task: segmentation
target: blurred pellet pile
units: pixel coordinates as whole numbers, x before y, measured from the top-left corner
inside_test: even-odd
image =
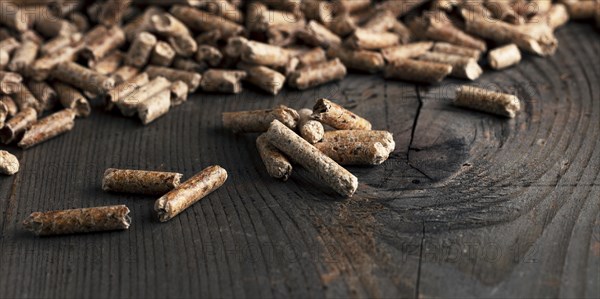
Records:
[[[324,1],[317,0],[195,1],[173,0],[148,1],[134,0],[81,1],[25,0],[1,2],[0,28],[0,139],[5,144],[17,142],[20,147],[28,148],[72,129],[76,117],[88,117],[95,103],[102,103],[106,109],[118,109],[125,116],[137,115],[144,124],[152,122],[186,100],[188,95],[199,88],[205,92],[240,93],[243,80],[271,94],[277,94],[286,83],[293,88],[304,89],[344,78],[348,69],[371,73],[382,72],[386,78],[429,83],[442,81],[447,75],[473,81],[481,75],[480,56],[490,47],[498,47],[489,52],[488,62],[493,69],[500,69],[519,63],[522,51],[543,56],[554,54],[558,44],[553,31],[570,19],[595,19],[600,23],[600,6],[597,1],[564,0],[554,4],[548,0],[496,0],[490,1],[426,0],[346,0]]]

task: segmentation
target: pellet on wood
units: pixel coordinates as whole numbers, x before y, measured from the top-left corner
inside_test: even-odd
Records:
[[[12,95],[13,99],[19,108],[19,110],[23,110],[26,108],[34,108],[39,114],[43,109],[43,105],[33,94],[28,87],[21,83],[17,92]]]
[[[58,102],[58,96],[56,91],[47,83],[43,81],[35,81],[31,80],[28,84],[29,89],[41,105],[41,110],[44,111],[50,110],[54,108]]]
[[[251,65],[243,63],[240,63],[236,66],[240,69],[246,72],[247,76],[246,76],[245,80],[267,92],[274,95],[278,94],[283,87],[285,83],[286,77],[282,74],[274,70],[264,66]]]
[[[473,48],[482,51],[486,51],[486,43],[482,40],[466,33],[453,25],[447,18],[447,16],[439,14],[431,15],[425,15],[414,20],[408,24],[412,32],[419,36],[419,37],[436,41],[440,41],[462,46]]]
[[[180,57],[176,57],[173,61],[171,68],[172,68],[184,71],[196,73],[202,73],[208,69],[209,67],[206,63],[202,62],[198,62],[192,59]]]
[[[16,93],[20,90],[21,82],[23,81],[23,77],[20,74],[12,72],[8,72],[0,71],[0,93],[7,94],[12,94]]]
[[[18,161],[17,157],[7,151],[1,150],[0,151],[0,173],[4,174],[5,175],[12,175],[18,172],[20,167],[19,161]]]
[[[135,91],[123,96],[120,96],[120,98],[116,104],[119,109],[123,115],[128,116],[133,116],[137,111],[138,106],[146,100],[158,93],[170,87],[171,83],[170,81],[163,77],[157,77],[148,83],[134,90]]]
[[[380,143],[387,149],[389,153],[393,152],[395,149],[395,142],[392,133],[387,131],[365,130],[335,130],[331,131],[326,131],[323,136],[323,142],[332,143],[351,143],[355,142],[372,143],[376,142]]]
[[[167,37],[170,44],[178,55],[185,57],[190,57],[197,51],[198,45],[186,26],[180,21],[178,19],[167,13],[159,13],[161,14],[156,14],[151,17],[151,22],[155,31]]]
[[[56,112],[37,121],[26,131],[20,142],[19,140],[18,146],[24,149],[32,147],[57,136],[72,130],[76,113],[74,109],[65,109],[58,112]]]
[[[146,32],[141,32],[133,41],[127,53],[125,60],[126,64],[131,65],[138,68],[143,68],[148,62],[152,53],[157,42],[157,38],[153,34]]]
[[[192,177],[168,193],[164,195],[156,201],[154,209],[158,213],[158,217],[161,222],[166,222],[182,212],[223,185],[227,179],[227,171],[219,166],[210,166]]]
[[[297,55],[298,63],[298,67],[302,68],[303,67],[319,63],[326,62],[327,58],[325,50],[319,47],[316,47],[304,53]]]
[[[274,120],[265,134],[267,140],[284,154],[302,166],[328,185],[338,193],[344,196],[350,197],[354,194],[358,186],[358,179],[353,175],[330,158],[325,155],[312,145],[283,124],[277,120]]]
[[[224,38],[239,35],[244,32],[244,28],[240,25],[236,23],[197,9],[180,5],[175,5],[170,9],[170,13],[175,17],[180,20],[191,29],[203,32],[213,30],[219,30]]]
[[[459,78],[471,80],[475,80],[480,77],[483,72],[482,69],[474,58],[451,54],[434,52],[427,52],[420,56],[419,55],[419,60],[441,63],[449,64],[452,66],[452,70],[451,75]]]
[[[89,61],[88,64],[91,69],[97,72],[102,75],[109,75],[111,78],[113,73],[122,65],[124,58],[124,54],[119,51],[115,51],[98,61]]]
[[[284,67],[290,58],[289,54],[284,48],[254,41],[248,41],[244,43],[241,55],[242,61],[253,64],[269,66],[274,67]]]
[[[346,68],[338,57],[327,62],[324,62],[311,65],[295,71],[290,74],[288,82],[290,86],[302,90],[323,84],[333,81],[340,80],[346,76],[347,72]]]
[[[114,88],[115,84],[114,79],[101,74],[93,70],[84,67],[74,62],[64,62],[58,64],[52,71],[52,75],[55,79],[74,86],[88,92],[95,94],[102,95]]]
[[[197,73],[170,68],[153,66],[149,66],[145,70],[148,74],[151,80],[158,77],[163,77],[167,79],[172,82],[182,80],[188,85],[190,92],[194,92],[200,84],[202,77],[201,75]]]
[[[108,206],[55,211],[41,212],[34,212],[28,218],[23,221],[24,228],[38,236],[46,236],[104,231],[121,230],[125,230],[129,228],[131,221],[129,214],[130,210],[124,205],[117,205],[113,206]]]
[[[104,173],[102,183],[102,190],[112,192],[139,194],[150,195],[163,195],[178,186],[183,175],[180,173],[172,172],[152,171],[125,169],[108,168]]]
[[[343,130],[371,130],[372,125],[369,121],[359,116],[337,104],[329,100],[322,98],[317,101],[313,108],[313,118],[336,129]]]
[[[247,73],[244,71],[234,70],[214,69],[210,69],[204,73],[200,85],[203,91],[210,92],[230,93],[235,94],[242,92],[242,85],[241,80],[247,77]]]
[[[303,108],[298,111],[299,116],[298,129],[301,136],[311,144],[317,143],[323,139],[324,132],[324,128],[321,122],[314,120],[312,116],[313,110],[307,108]]]
[[[199,62],[204,62],[211,66],[215,67],[219,65],[223,58],[223,54],[216,47],[208,45],[202,45],[198,47],[198,50],[195,55],[195,60]]]
[[[189,94],[189,90],[188,86],[185,82],[181,81],[176,81],[171,84],[170,89],[170,105],[172,106],[176,106],[181,104],[187,100]]]
[[[341,38],[322,25],[312,19],[307,25],[305,30],[298,32],[298,37],[303,40],[307,43],[316,46],[322,47],[326,49],[330,47],[336,46],[340,46],[342,42]]]
[[[106,26],[110,26],[117,25],[120,23],[127,8],[131,4],[132,0],[106,0],[102,5],[99,12],[98,18],[98,22]]]
[[[73,109],[76,113],[78,117],[88,117],[91,112],[91,106],[88,100],[80,91],[69,85],[61,82],[54,82],[53,86],[57,93],[60,102],[63,107]]]
[[[320,142],[313,145],[326,155],[341,165],[377,165],[381,164],[389,158],[389,150],[379,142],[356,142],[342,143]]]
[[[235,133],[244,133],[263,132],[267,131],[270,125],[273,120],[279,120],[279,121],[292,129],[295,129],[299,120],[299,116],[297,111],[281,104],[279,107],[272,109],[248,111],[228,112],[222,112],[222,118],[223,126],[226,128],[231,130]]]
[[[494,49],[488,53],[488,60],[492,68],[498,70],[502,69],[518,64],[521,60],[521,54],[518,48],[514,43]]]
[[[154,48],[150,59],[150,63],[154,65],[161,66],[168,66],[172,64],[174,57],[175,59],[176,54],[175,50],[167,43],[162,41],[158,41]]]
[[[1,141],[5,144],[9,144],[16,140],[20,138],[23,132],[29,128],[37,119],[38,113],[34,108],[27,108],[20,111],[11,118],[4,126],[0,131],[0,137]]]
[[[449,43],[441,42],[437,42],[433,45],[432,50],[433,52],[446,53],[448,54],[459,55],[473,58],[478,61],[482,53],[481,51],[476,49],[455,45]]]
[[[377,50],[397,45],[401,42],[398,35],[394,33],[390,32],[375,32],[358,28],[345,42],[351,47],[355,49],[373,50]]]
[[[292,166],[288,159],[276,148],[270,144],[266,137],[262,134],[256,139],[256,146],[267,172],[271,177],[285,181],[287,181],[292,172]]]
[[[520,109],[520,101],[516,96],[508,94],[496,92],[472,86],[462,86],[457,89],[457,93],[454,102],[455,105],[494,114],[511,118],[514,118]]]
[[[433,47],[434,43],[429,41],[424,41],[420,42],[416,42],[407,44],[399,45],[387,48],[381,49],[381,52],[385,60],[389,62],[399,59],[404,58],[415,58],[427,52]]]
[[[27,73],[29,72],[28,67],[33,63],[37,56],[39,48],[39,45],[32,41],[26,39],[21,45],[14,53],[12,59],[8,65],[8,69],[14,72]]]
[[[83,36],[81,33],[76,33],[66,36],[58,36],[52,39],[47,41],[46,43],[42,44],[39,51],[41,55],[46,55],[54,53],[63,48],[78,42],[82,40]]]
[[[14,101],[10,96],[6,95],[0,95],[0,103],[4,105],[6,108],[7,112],[7,116],[12,117],[16,114],[18,113],[18,107]]]
[[[148,125],[155,120],[164,115],[168,112],[171,106],[171,92],[170,88],[161,91],[142,102],[137,108],[138,116],[144,125]]]
[[[411,59],[397,59],[390,62],[386,67],[384,73],[385,78],[425,83],[433,83],[440,82],[452,72],[452,66],[449,64],[415,60]]]
[[[122,66],[116,70],[111,74],[111,77],[115,80],[115,84],[118,85],[136,76],[141,72],[138,68],[126,65]]]
[[[93,39],[86,43],[85,47],[81,50],[81,56],[88,60],[98,60],[102,58],[112,51],[122,46],[125,42],[125,34],[121,28],[117,26],[114,26],[109,28],[106,32],[98,37]]]

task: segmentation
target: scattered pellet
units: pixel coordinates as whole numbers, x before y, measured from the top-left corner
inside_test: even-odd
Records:
[[[102,183],[102,190],[112,192],[139,194],[148,195],[163,195],[178,186],[183,175],[180,173],[170,172],[123,169],[108,168],[104,173]]]
[[[87,42],[85,46],[81,51],[81,56],[88,60],[98,60],[102,58],[125,43],[125,33],[121,28],[117,26],[113,26],[106,30],[103,34]]]
[[[313,144],[318,142],[322,140],[325,131],[322,123],[312,118],[313,110],[305,108],[299,110],[298,113],[299,115],[298,130],[301,136],[310,143]]]
[[[34,108],[27,108],[20,111],[12,117],[9,121],[5,123],[4,127],[0,131],[0,140],[5,144],[9,144],[16,140],[18,140],[21,136],[37,119],[38,113]]]
[[[337,58],[330,61],[311,65],[295,71],[291,73],[288,81],[290,86],[302,90],[330,82],[343,79],[347,73],[345,65]]]
[[[166,114],[169,110],[171,106],[171,92],[170,88],[161,91],[147,99],[141,103],[137,107],[137,112],[140,119],[145,126],[162,116]]]
[[[170,13],[175,17],[180,20],[191,29],[203,32],[213,30],[219,30],[224,38],[239,35],[244,32],[244,28],[240,25],[236,23],[197,9],[180,5],[175,5],[170,9]]]
[[[332,47],[327,50],[328,57],[335,57],[339,58],[346,68],[351,69],[372,73],[380,72],[385,66],[385,61],[383,57],[380,53],[374,51],[364,50],[358,50],[348,49],[344,47]]]
[[[108,206],[88,208],[43,212],[34,212],[28,218],[23,221],[24,228],[38,236],[46,236],[104,231],[121,230],[125,230],[129,228],[131,221],[129,214],[130,210],[124,205],[117,205],[113,206]]]
[[[197,51],[198,45],[186,26],[180,21],[178,19],[167,13],[160,13],[152,16],[151,21],[154,30],[163,35],[166,36],[170,44],[178,55],[185,57],[190,57]]]
[[[56,91],[47,83],[43,81],[35,81],[31,80],[28,84],[29,89],[41,105],[41,110],[44,111],[50,110],[54,108],[58,102],[58,96]]]
[[[157,42],[157,38],[150,33],[146,32],[140,32],[133,41],[128,51],[125,59],[125,63],[132,66],[139,68],[143,68],[147,64],[149,60],[153,50]]]
[[[401,58],[390,62],[386,67],[384,71],[384,78],[409,81],[424,83],[433,83],[440,82],[452,72],[452,66],[449,64],[415,60],[411,59],[405,59]]]
[[[353,175],[330,158],[325,155],[312,145],[283,124],[277,120],[274,120],[265,134],[267,141],[278,149],[289,158],[295,161],[328,185],[341,195],[349,197],[354,194],[358,186],[358,179]]]
[[[400,42],[399,36],[395,33],[389,32],[376,32],[358,28],[360,29],[355,30],[353,34],[346,41],[349,46],[355,49],[373,50],[377,50],[398,45]]]
[[[285,181],[287,181],[292,171],[292,166],[288,159],[276,148],[270,144],[266,137],[262,134],[256,139],[256,146],[259,153],[267,171],[267,172],[271,177]]]
[[[203,91],[210,92],[230,93],[235,94],[242,92],[242,85],[241,80],[247,77],[247,73],[244,71],[236,70],[210,69],[204,73],[200,85]]]
[[[415,58],[422,55],[428,51],[433,47],[434,43],[429,41],[425,41],[421,42],[417,42],[395,46],[387,48],[381,49],[381,52],[386,61],[390,62],[398,59],[405,58]]]
[[[90,92],[94,94],[102,95],[114,88],[115,84],[114,79],[101,74],[93,70],[84,67],[74,62],[64,62],[58,64],[52,71],[52,75],[55,79],[74,86],[83,90],[83,91]]]
[[[343,130],[371,130],[372,125],[369,121],[359,116],[337,104],[329,100],[323,98],[318,100],[313,108],[313,118],[336,129]]]
[[[195,60],[199,62],[204,62],[211,66],[215,67],[219,65],[223,58],[223,54],[216,47],[208,45],[199,46],[195,56]]]
[[[91,70],[95,71],[102,75],[106,75],[112,77],[112,73],[113,73],[122,65],[124,58],[124,54],[119,51],[114,51],[98,61],[89,61],[88,64]]]
[[[313,145],[326,155],[341,165],[377,165],[381,164],[389,158],[389,150],[379,142],[351,142],[347,143],[335,142],[320,142]]]
[[[462,86],[458,88],[454,104],[458,106],[474,109],[507,117],[514,118],[520,109],[520,101],[516,96],[508,94],[496,92],[472,86]]]
[[[158,213],[158,217],[161,222],[166,222],[174,217],[223,185],[227,179],[227,171],[219,166],[210,166],[192,177],[171,191],[164,195],[156,201],[154,209]]]
[[[365,130],[334,130],[332,131],[326,131],[323,136],[323,142],[332,143],[352,143],[354,142],[371,143],[377,142],[382,144],[388,151],[390,153],[395,150],[395,142],[392,133],[387,131]]]
[[[13,94],[19,92],[23,78],[20,74],[17,73],[0,71],[0,93],[9,94]]]
[[[39,120],[32,125],[25,133],[18,146],[24,149],[26,149],[41,143],[69,131],[73,128],[76,114],[75,110],[71,109],[64,109]]]
[[[6,107],[7,111],[7,116],[13,117],[14,115],[18,113],[18,107],[14,101],[10,96],[4,95],[0,95],[0,103],[4,105]]]
[[[481,51],[476,49],[455,45],[449,43],[441,42],[437,42],[433,45],[432,50],[433,52],[446,53],[448,54],[459,55],[473,58],[478,61],[482,53]]]
[[[451,74],[452,76],[464,79],[473,80],[478,79],[483,72],[482,69],[474,58],[467,57],[459,55],[435,52],[427,52],[420,56],[419,55],[419,60],[448,64],[452,65],[452,70]]]
[[[13,100],[18,105],[19,110],[23,110],[26,108],[34,108],[39,114],[43,109],[43,105],[33,94],[25,84],[20,84],[17,92],[12,95]]]
[[[163,67],[150,66],[144,71],[149,74],[150,79],[154,79],[161,76],[173,82],[178,80],[184,81],[189,86],[190,92],[194,92],[200,84],[202,77],[200,74],[192,72],[184,71],[176,69]]]
[[[154,65],[161,66],[168,66],[172,64],[174,57],[175,59],[176,54],[175,50],[166,42],[158,41],[154,48],[150,59],[150,63]]]
[[[247,76],[246,76],[245,80],[267,92],[274,95],[278,94],[283,87],[285,83],[286,77],[282,74],[274,70],[264,66],[251,65],[243,63],[240,63],[236,66],[240,69],[246,72]]]
[[[24,74],[29,73],[28,67],[33,63],[37,56],[39,48],[39,45],[32,41],[26,39],[21,45],[14,53],[12,59],[8,65],[8,69],[14,72],[19,72]]]
[[[267,131],[270,125],[273,120],[278,120],[290,128],[295,129],[299,120],[299,116],[297,111],[282,105],[274,109],[248,111],[230,112],[222,112],[222,122],[224,127],[231,130],[235,133],[244,133],[263,132]]]
[[[187,100],[189,93],[189,88],[187,84],[185,82],[181,81],[176,81],[171,84],[170,89],[170,105],[172,106],[176,106],[181,104]]]
[[[140,87],[145,85],[149,82],[149,78],[147,73],[142,73],[130,79],[129,79],[118,85],[115,88],[108,92],[105,98],[105,106],[106,110],[112,110],[115,104],[125,97],[131,94]]]
[[[137,107],[146,100],[158,93],[170,87],[171,83],[170,81],[163,77],[157,77],[148,83],[138,88],[133,92],[125,96],[121,96],[119,100],[116,104],[119,109],[123,115],[128,116],[133,116],[137,111]]]
[[[498,70],[502,69],[518,64],[521,60],[521,54],[518,48],[515,44],[508,44],[510,45],[503,46],[490,51],[488,55],[488,60],[492,68]]]
[[[61,82],[54,82],[53,86],[56,91],[60,102],[63,107],[73,109],[76,113],[78,117],[88,117],[91,112],[91,106],[88,100],[80,91],[69,85]]]
[[[0,151],[0,173],[1,173],[5,175],[12,175],[18,172],[19,170],[20,165],[18,160],[17,157],[7,151],[1,150]]]

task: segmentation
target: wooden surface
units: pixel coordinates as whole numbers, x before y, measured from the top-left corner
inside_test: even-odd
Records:
[[[450,106],[457,80],[430,87],[387,81],[375,76],[353,74],[342,82],[303,92],[287,90],[275,98],[251,89],[240,95],[194,95],[190,101],[146,128],[137,120],[97,111],[88,119],[78,120],[73,132],[26,151],[10,148],[21,160],[22,170],[16,176],[0,178],[0,297],[227,297],[483,297],[600,297],[600,289],[600,49],[600,35],[588,24],[571,24],[559,31],[560,48],[552,59],[527,57],[520,66],[501,72],[487,72],[477,84],[517,93],[525,108],[515,120],[507,120]],[[317,97],[332,98],[373,122],[375,128],[394,132],[398,148],[384,165],[371,168],[349,168],[361,181],[357,194],[350,200],[341,199],[302,169],[296,169],[287,184],[269,178],[254,147],[254,136],[236,136],[221,128],[220,112],[268,108],[281,103],[297,108],[311,106]],[[231,176],[222,188],[168,223],[159,223],[153,210],[154,197],[102,193],[100,176],[107,167],[173,170],[190,176],[211,164],[223,165]],[[36,238],[22,230],[21,221],[32,211],[94,206],[126,203],[132,211],[133,224],[130,231],[45,238]]]

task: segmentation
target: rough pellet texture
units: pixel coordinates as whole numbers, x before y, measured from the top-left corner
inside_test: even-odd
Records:
[[[266,137],[262,134],[257,138],[256,143],[257,149],[265,166],[267,172],[271,177],[287,181],[292,172],[292,166],[288,159],[276,148],[270,144]]]
[[[328,49],[327,54],[330,57],[337,57],[344,64],[346,68],[351,69],[372,73],[375,73],[383,69],[385,65],[385,61],[381,53],[373,51],[365,50],[358,50],[348,49],[344,47],[333,47]]]
[[[247,77],[247,73],[244,71],[231,70],[217,69],[212,69],[205,72],[202,79],[200,85],[203,91],[210,92],[229,93],[236,94],[242,92],[242,85],[241,80]]]
[[[334,128],[342,130],[370,130],[372,126],[370,122],[335,103],[326,99],[319,99],[313,108],[313,117],[317,120]]]
[[[78,90],[66,84],[59,82],[55,82],[53,86],[56,91],[58,95],[59,100],[61,104],[64,108],[69,108],[74,109],[79,117],[88,117],[91,112],[91,106],[87,98]]]
[[[390,153],[394,151],[395,147],[395,142],[392,133],[387,131],[365,130],[335,130],[325,132],[323,136],[323,142],[334,143],[345,143],[362,142],[366,143],[371,142],[377,142],[382,144]]]
[[[341,165],[379,165],[389,158],[389,150],[379,142],[320,142],[313,145],[326,155]]]
[[[300,90],[303,90],[330,82],[343,79],[347,75],[347,70],[343,63],[337,58],[336,58],[328,62],[318,63],[302,68],[291,73],[289,77],[289,85]]]
[[[273,120],[278,120],[290,128],[295,129],[297,125],[299,118],[298,112],[283,105],[277,108],[265,110],[244,111],[234,112],[226,112],[222,113],[222,119],[224,127],[231,130],[236,133],[242,133],[263,132],[267,131],[270,125]]]
[[[39,44],[29,40],[25,40],[21,45],[14,53],[12,59],[8,65],[8,69],[14,72],[27,73],[29,72],[28,68],[33,62],[37,56],[39,48]]]
[[[254,41],[248,41],[244,43],[241,55],[242,61],[253,64],[269,66],[274,67],[282,67],[286,65],[290,58],[289,54],[284,48]]]
[[[318,47],[317,47],[310,50],[297,56],[298,62],[299,62],[298,67],[303,67],[319,63],[325,62],[327,61],[326,52],[322,48]]]
[[[102,189],[105,191],[127,193],[150,195],[163,195],[178,186],[183,175],[180,173],[156,171],[150,171],[126,169],[120,169],[110,168],[105,171],[102,182]]]
[[[7,116],[9,116],[11,117],[18,113],[18,107],[14,101],[10,96],[4,95],[0,95],[0,103],[1,103],[6,106],[7,110]]]
[[[38,113],[34,108],[27,108],[20,111],[6,123],[2,129],[0,129],[0,138],[3,144],[7,144],[11,143],[20,137],[22,133],[32,125],[37,119]]]
[[[452,66],[452,70],[451,74],[452,76],[464,79],[473,80],[477,79],[483,72],[482,68],[478,65],[477,61],[473,58],[468,57],[459,55],[435,52],[427,52],[420,56],[419,55],[419,60],[440,63],[448,64]]]
[[[163,77],[157,77],[148,83],[138,88],[133,92],[127,95],[122,97],[116,104],[123,115],[128,116],[133,116],[137,111],[138,106],[151,97],[160,92],[170,87],[171,83],[170,81]]]
[[[422,42],[418,42],[395,46],[387,48],[382,49],[381,52],[386,61],[390,62],[398,59],[405,58],[414,58],[419,56],[430,50],[433,46],[433,42],[424,41]]]
[[[324,182],[341,195],[349,197],[353,195],[358,187],[358,179],[348,171],[333,160],[325,155],[312,145],[283,124],[274,119],[265,135],[268,141],[279,150],[313,174],[320,180]]]
[[[448,43],[440,42],[436,42],[433,46],[432,51],[436,52],[443,53],[458,55],[465,56],[473,58],[477,60],[481,57],[481,51],[476,49],[455,45]]]
[[[0,150],[0,173],[7,175],[12,175],[18,172],[19,170],[19,162],[17,158],[15,156],[8,152],[3,150]]]
[[[492,68],[498,70],[502,69],[518,64],[521,60],[522,57],[519,48],[514,44],[508,44],[510,45],[503,46],[490,51],[488,55],[488,62]]]
[[[218,30],[224,38],[239,35],[244,31],[244,28],[240,25],[215,15],[190,7],[179,5],[174,5],[170,11],[173,16],[180,20],[191,29],[203,32],[214,30]]]
[[[161,222],[166,222],[182,212],[186,209],[223,185],[227,179],[227,171],[219,166],[210,166],[192,177],[171,191],[164,195],[155,202],[154,210],[158,213],[158,217]]]
[[[145,69],[149,76],[151,80],[159,77],[163,77],[167,79],[172,82],[179,81],[183,81],[188,85],[190,92],[194,92],[200,84],[202,77],[200,74],[171,68],[151,66]]]
[[[171,106],[171,92],[170,87],[169,89],[165,89],[144,101],[138,106],[137,111],[139,117],[143,124],[146,125],[152,122],[162,116],[166,114],[169,110]]]
[[[106,0],[102,5],[99,12],[98,19],[99,23],[104,24],[102,25],[109,26],[118,25],[121,21],[126,10],[129,5],[131,4],[132,0]]]
[[[492,91],[470,86],[461,86],[457,91],[456,97],[454,101],[455,105],[495,114],[507,117],[514,118],[520,109],[520,101],[516,96]]]
[[[88,208],[32,213],[28,218],[23,221],[24,228],[38,236],[45,236],[92,232],[118,230],[125,230],[129,228],[131,221],[129,214],[130,210],[124,205],[116,205],[114,206],[108,206]]]
[[[52,114],[34,123],[25,133],[18,146],[24,149],[26,149],[69,131],[73,128],[76,114],[75,110],[71,109],[65,109]]]
[[[431,15],[425,15],[410,22],[409,26],[414,33],[420,38],[425,39],[444,42],[471,48],[476,49],[481,51],[485,51],[487,47],[485,41],[470,35],[455,27],[443,13],[437,13],[437,12]]]
[[[433,83],[440,82],[452,72],[452,66],[449,64],[415,60],[411,59],[396,59],[387,65],[384,71],[384,78],[426,83]]]
[[[278,94],[283,87],[286,79],[284,75],[274,70],[264,66],[259,66],[244,64],[238,64],[238,68],[239,68],[245,71],[247,75],[245,80],[267,92],[274,95]]]
[[[204,62],[211,66],[215,67],[219,65],[223,59],[223,55],[218,48],[208,45],[201,45],[198,49],[195,56],[195,60],[199,62]]]
[[[154,30],[164,36],[166,36],[169,43],[174,49],[177,54],[183,57],[188,57],[193,55],[198,50],[198,46],[196,42],[185,25],[180,21],[178,19],[167,13],[161,13],[151,16],[151,22]]]
[[[19,110],[23,110],[26,108],[34,108],[39,113],[42,111],[43,105],[32,93],[26,85],[20,84],[19,86],[19,90],[12,96],[15,102],[19,108]]]
[[[189,88],[187,84],[185,82],[181,81],[176,81],[171,84],[170,91],[171,97],[170,102],[171,106],[176,106],[181,104],[187,100],[189,92]]]
[[[172,64],[174,57],[175,59],[176,53],[174,49],[167,43],[159,41],[155,46],[152,52],[150,60],[151,64],[159,66],[168,66]]]
[[[313,119],[312,116],[313,110],[305,108],[298,111],[299,115],[298,130],[301,136],[310,143],[313,144],[322,140],[324,133],[324,128],[322,124],[318,121]]]
[[[148,62],[152,54],[152,52],[157,42],[157,38],[150,33],[146,32],[142,32],[138,35],[137,35],[129,49],[126,57],[125,62],[129,65],[140,68],[144,67]]]
[[[134,77],[140,73],[139,69],[134,67],[125,65],[126,66],[122,66],[116,70],[110,75],[115,81],[115,85],[117,86],[130,79]]]
[[[56,80],[61,81],[88,92],[101,95],[114,88],[115,84],[114,79],[101,74],[93,70],[84,67],[74,62],[65,62],[57,65],[52,72],[52,75]]]
[[[390,32],[375,32],[367,30],[362,29],[358,29],[347,39],[346,43],[351,47],[355,49],[376,50],[393,46],[399,44],[400,42],[399,36],[397,34]]]

